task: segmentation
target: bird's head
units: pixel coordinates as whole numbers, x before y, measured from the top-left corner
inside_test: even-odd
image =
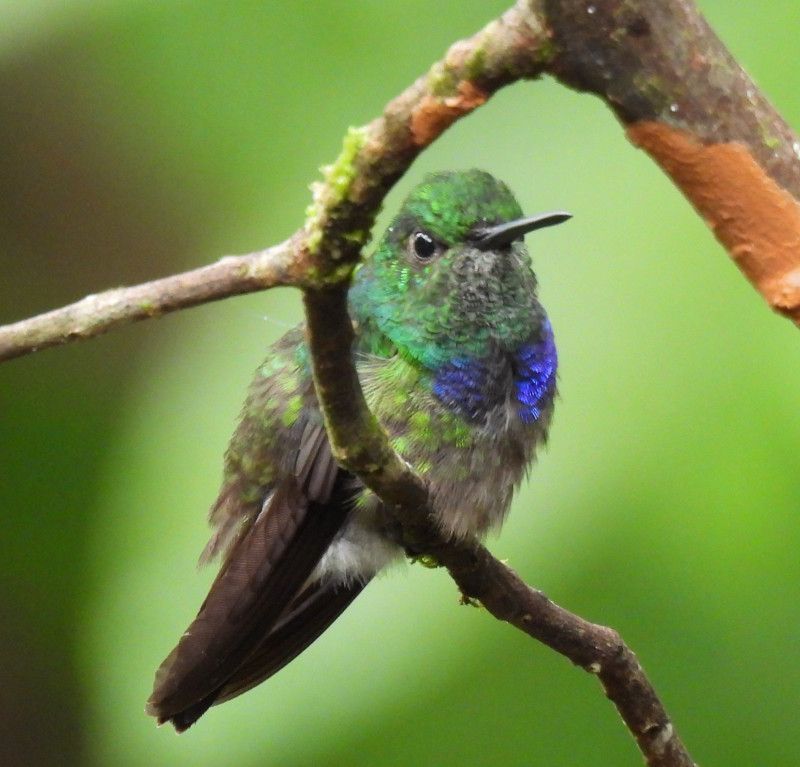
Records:
[[[358,270],[351,293],[351,304],[356,320],[378,330],[400,352],[432,370],[456,357],[482,357],[494,344],[511,350],[530,337],[544,316],[536,297],[536,282],[523,238],[527,232],[567,220],[570,214],[559,212],[524,218],[518,203],[506,185],[480,169],[432,174],[412,190],[372,255]]]

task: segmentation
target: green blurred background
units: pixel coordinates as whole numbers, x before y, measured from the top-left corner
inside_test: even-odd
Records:
[[[286,290],[221,302],[0,366],[0,763],[4,765],[639,765],[641,758],[594,680],[541,646],[476,610],[458,606],[455,588],[443,573],[412,566],[376,581],[319,643],[266,685],[212,712],[184,737],[156,728],[142,712],[155,668],[194,614],[213,574],[193,567],[207,534],[205,513],[217,489],[222,454],[251,373],[270,342],[300,318],[298,296]],[[646,157],[630,146],[603,104],[544,80],[512,86],[450,131],[418,161],[386,202],[389,211],[426,170],[479,166],[508,181],[528,212],[565,206],[576,215],[569,225],[528,238],[561,350],[561,396],[550,444],[492,549],[559,602],[589,618],[618,628],[639,655],[695,756],[704,765],[797,765],[800,761],[800,557],[798,446],[800,439],[800,349],[796,328],[768,311],[685,201]],[[470,34],[503,9],[506,2],[190,2],[0,0],[0,322],[18,319],[114,285],[133,283],[275,243],[299,226],[319,164],[334,158],[347,125],[366,122],[458,38]],[[790,122],[800,126],[800,94],[795,56],[800,15],[796,0],[756,4],[703,0],[704,13]]]

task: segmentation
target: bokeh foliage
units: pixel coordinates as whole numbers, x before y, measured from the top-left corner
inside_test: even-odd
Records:
[[[191,618],[212,575],[192,568],[207,535],[204,513],[215,494],[223,450],[251,372],[267,344],[300,318],[296,293],[277,291],[212,305],[0,366],[0,508],[4,512],[0,565],[0,764],[47,765],[639,765],[641,759],[594,681],[542,647],[475,610],[457,606],[455,589],[445,574],[413,567],[376,581],[323,639],[265,686],[212,712],[184,738],[158,729],[141,713],[155,667]],[[646,157],[631,147],[601,103],[545,81],[515,85],[451,130],[418,161],[387,202],[388,211],[426,170],[478,166],[508,181],[527,212],[566,206],[576,220],[528,238],[559,344],[562,392],[550,444],[492,549],[566,607],[620,629],[646,666],[696,758],[705,765],[800,764],[796,714],[800,705],[800,475],[800,349],[795,328],[767,311],[687,204]],[[346,127],[370,119],[454,40],[471,33],[505,7],[503,2],[183,2],[2,0],[0,21],[0,321],[10,321],[116,284],[139,281],[273,243],[298,227],[318,165],[333,158]],[[704,0],[702,10],[790,122],[800,126],[800,91],[793,57],[800,14],[795,0],[775,0],[766,6]]]

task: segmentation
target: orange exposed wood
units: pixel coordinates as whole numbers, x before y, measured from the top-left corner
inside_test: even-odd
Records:
[[[775,310],[800,323],[800,203],[772,179],[755,160],[744,144],[734,142],[703,144],[686,132],[659,122],[641,121],[627,126],[628,137],[634,144],[644,149],[662,166],[704,218],[742,271]]]
[[[413,111],[410,125],[413,143],[418,146],[427,146],[458,118],[480,106],[487,100],[488,95],[468,80],[464,80],[459,83],[456,95],[441,97],[426,95]]]

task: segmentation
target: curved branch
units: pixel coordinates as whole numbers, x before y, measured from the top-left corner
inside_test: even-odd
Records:
[[[391,448],[385,434],[368,408],[351,360],[353,332],[348,313],[346,286],[303,291],[316,392],[324,413],[326,426],[337,462],[358,475],[394,512],[402,542],[407,551],[431,557],[446,567],[466,600],[478,600],[495,618],[509,623],[598,677],[609,699],[613,702],[650,767],[696,767],[636,657],[613,629],[593,624],[553,603],[545,594],[525,584],[513,570],[495,558],[477,541],[453,541],[445,537],[432,520],[425,485]]]
[[[279,285],[321,285],[346,280],[364,245],[383,197],[420,152],[456,120],[478,107],[503,85],[549,72],[571,87],[598,94],[617,114],[633,143],[645,149],[673,179],[711,227],[744,274],[774,309],[800,324],[800,141],[721,43],[689,0],[569,0],[522,0],[474,36],[455,44],[426,74],[388,104],[382,115],[364,128],[349,131],[342,154],[314,187],[314,203],[305,226],[281,246],[172,277],[89,297],[68,307],[0,328],[0,362],[50,346],[99,335],[116,326],[222,298]]]
[[[552,50],[541,15],[520,2],[471,38],[455,43],[429,71],[387,105],[382,115],[365,127],[348,130],[339,159],[323,169],[324,181],[313,184],[313,202],[304,226],[282,244],[248,256],[230,257],[210,266],[129,288],[123,288],[88,297],[72,305],[0,328],[0,362],[52,346],[93,337],[121,325],[223,298],[279,285],[320,286],[346,281],[367,240],[384,196],[417,156],[451,124],[484,103],[499,88],[522,78],[540,75]]]
[[[689,0],[544,0],[545,12],[557,51],[549,68],[561,81],[577,89],[598,94],[613,110],[625,126],[629,140],[646,151],[664,169],[708,224],[740,269],[773,309],[800,325],[800,140],[734,59]]]

